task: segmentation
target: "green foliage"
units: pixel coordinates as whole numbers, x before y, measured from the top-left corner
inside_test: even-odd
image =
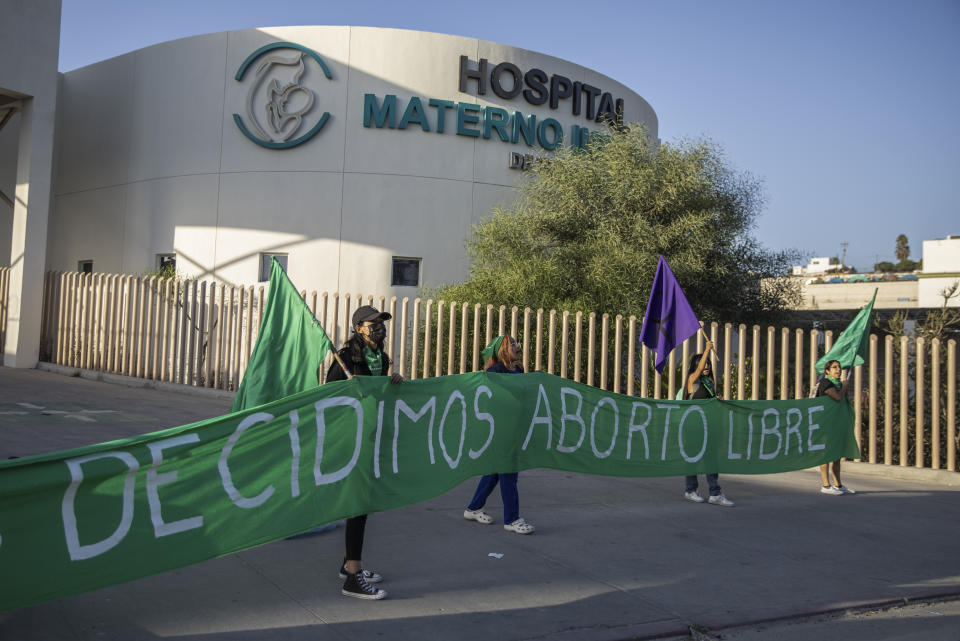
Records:
[[[701,320],[750,321],[772,320],[799,300],[799,288],[780,278],[797,257],[794,252],[768,252],[750,234],[764,201],[759,181],[729,168],[717,146],[705,140],[653,147],[642,128],[630,127],[607,135],[594,137],[584,150],[561,149],[554,157],[539,161],[519,189],[519,196],[511,210],[495,210],[490,218],[475,226],[466,247],[473,263],[468,281],[440,287],[430,294],[447,299],[477,301],[499,305],[643,315],[659,254],[664,254]]]
[[[145,271],[142,275],[147,278],[155,277],[159,280],[168,280],[172,279],[176,281],[184,280],[184,277],[179,276],[174,265],[172,264],[166,264],[157,269]]]
[[[907,272],[914,271],[920,268],[920,263],[917,261],[913,261],[909,259],[901,259],[895,266],[895,270],[899,272]]]
[[[896,241],[895,256],[898,261],[904,261],[909,258],[910,250],[907,236],[903,234],[897,235]]]
[[[886,261],[882,261],[874,264],[874,272],[892,272],[896,270],[896,266],[892,262]]]

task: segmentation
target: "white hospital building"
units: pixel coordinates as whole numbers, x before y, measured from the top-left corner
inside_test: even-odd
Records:
[[[14,3],[4,16],[7,35],[0,43],[0,207],[0,266],[11,266],[5,364],[31,367],[35,361],[44,270],[144,273],[171,262],[182,275],[246,284],[262,281],[270,256],[278,256],[299,288],[412,296],[423,286],[455,281],[468,275],[463,241],[494,206],[510,205],[525,164],[561,145],[579,145],[613,121],[644,123],[653,139],[658,135],[657,115],[643,97],[617,81],[575,63],[523,49],[459,36],[379,28],[332,26],[277,27],[213,33],[158,44],[62,74],[57,72],[60,2]]]

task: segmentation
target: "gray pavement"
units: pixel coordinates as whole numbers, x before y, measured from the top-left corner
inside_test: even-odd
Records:
[[[820,495],[818,474],[809,470],[771,476],[721,476],[724,492],[738,504],[732,509],[683,501],[681,479],[622,479],[539,470],[521,473],[521,514],[538,527],[535,535],[521,536],[503,531],[499,497],[492,497],[487,509],[497,520],[489,526],[463,520],[462,511],[474,489],[472,480],[435,500],[371,516],[367,530],[365,565],[385,574],[390,598],[376,603],[341,597],[336,571],[342,556],[342,528],[314,536],[281,541],[205,563],[46,604],[0,614],[0,639],[5,641],[66,639],[139,641],[170,639],[179,641],[373,639],[585,639],[593,641],[657,638],[685,639],[692,624],[702,639],[927,639],[960,640],[960,474],[890,471],[888,476],[850,464],[843,481],[859,493],[837,497]],[[0,369],[0,457],[31,454],[133,435],[213,416],[227,411],[229,396],[127,387],[45,372]]]

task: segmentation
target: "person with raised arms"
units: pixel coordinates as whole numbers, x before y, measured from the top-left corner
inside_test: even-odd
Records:
[[[710,354],[714,348],[714,344],[708,340],[703,353],[692,356],[689,362],[690,374],[685,382],[683,400],[716,398],[716,383],[712,370]],[[698,492],[698,476],[694,474],[685,476],[685,487],[684,498],[692,502],[699,503],[709,502],[711,504],[726,507],[732,507],[736,504],[724,496],[720,486],[718,473],[707,473],[706,477],[710,495],[706,501]]]
[[[483,524],[493,523],[493,518],[482,510],[488,497],[499,483],[504,513],[504,530],[526,535],[535,532],[535,527],[519,516],[518,473],[486,474],[480,480],[472,500],[463,513],[464,518]],[[485,371],[490,373],[517,374],[525,373],[520,361],[522,351],[520,346],[512,336],[500,336],[492,340],[481,353],[481,358],[485,365]]]

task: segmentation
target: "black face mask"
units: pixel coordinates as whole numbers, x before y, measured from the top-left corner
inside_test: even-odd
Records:
[[[386,337],[386,327],[382,324],[375,324],[377,325],[363,327],[364,333],[369,340],[376,344],[378,347],[382,345]]]

